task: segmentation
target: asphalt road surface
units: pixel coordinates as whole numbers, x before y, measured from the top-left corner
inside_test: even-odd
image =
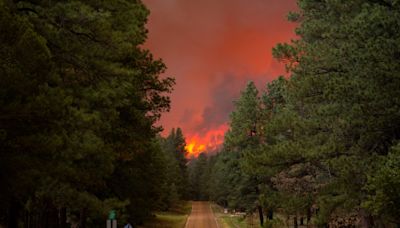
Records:
[[[209,202],[193,202],[192,205],[192,210],[190,215],[187,221],[185,228],[219,228],[219,227],[213,213],[211,208]]]

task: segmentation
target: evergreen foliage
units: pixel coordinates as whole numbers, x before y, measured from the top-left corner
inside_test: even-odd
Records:
[[[166,163],[167,167],[166,174],[167,182],[169,185],[167,192],[171,192],[173,197],[182,200],[189,200],[189,185],[187,165],[187,161],[186,157],[188,152],[185,150],[186,145],[185,138],[180,128],[172,129],[169,135],[165,139],[161,139],[162,143],[163,150],[166,157]],[[171,206],[172,203],[176,203],[177,202],[171,199],[167,199],[170,201],[167,205]]]
[[[154,126],[162,112],[169,111],[169,98],[166,94],[170,92],[175,81],[171,78],[159,78],[166,68],[160,60],[154,60],[150,52],[140,47],[146,39],[145,23],[149,12],[140,1],[111,0],[107,1],[12,1],[0,0],[0,111],[0,181],[4,187],[0,189],[0,223],[12,228],[21,226],[66,227],[66,221],[84,227],[102,227],[110,209],[117,209],[117,217],[122,222],[140,223],[157,207],[164,193],[160,191],[159,184],[163,183],[166,158],[155,136],[162,128]]]
[[[272,226],[275,212],[283,214],[296,226],[305,222],[322,226],[353,227],[392,227],[400,224],[400,143],[400,2],[385,0],[298,0],[299,12],[289,13],[288,19],[298,23],[297,39],[288,44],[277,44],[273,51],[274,57],[285,64],[291,78],[280,77],[268,83],[260,93],[253,82],[249,82],[235,102],[235,109],[231,114],[223,149],[212,158],[201,153],[197,159],[188,161],[184,134],[180,128],[173,129],[165,139],[158,135],[162,128],[155,125],[161,114],[169,110],[169,96],[175,81],[171,78],[160,78],[166,66],[141,47],[146,39],[146,23],[148,11],[139,0],[74,1],[0,0],[0,181],[4,187],[0,189],[0,224],[9,227],[97,227],[103,226],[109,210],[116,210],[119,221],[139,225],[155,210],[168,210],[181,200],[212,200],[229,209],[258,213],[261,226]]]
[[[225,197],[239,190],[242,178],[233,179],[234,185],[228,179],[229,175],[246,176],[255,181],[259,191],[253,205],[261,204],[265,215],[272,218],[271,212],[278,211],[292,218],[295,226],[305,221],[323,226],[391,227],[399,223],[399,193],[396,189],[400,164],[398,160],[398,141],[400,137],[400,76],[400,45],[400,5],[398,1],[375,1],[369,0],[341,1],[298,0],[299,12],[289,14],[289,20],[299,22],[299,27],[295,30],[300,38],[288,44],[278,44],[272,52],[275,57],[286,64],[286,68],[291,75],[289,79],[281,77],[269,83],[260,97],[249,85],[239,99],[231,116],[230,129],[226,135],[224,152],[217,155],[211,182],[212,199],[225,206],[237,206]],[[251,195],[247,193],[238,196],[237,201]],[[252,183],[245,183],[249,188]]]

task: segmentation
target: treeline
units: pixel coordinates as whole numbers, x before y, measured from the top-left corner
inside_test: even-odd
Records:
[[[0,226],[15,227],[91,227],[103,227],[110,210],[116,210],[119,223],[139,224],[155,210],[168,209],[173,203],[169,197],[173,195],[175,201],[185,196],[182,185],[187,181],[183,159],[184,155],[180,130],[174,131],[174,135],[164,140],[157,136],[161,128],[154,125],[162,113],[169,110],[170,101],[168,95],[174,84],[174,79],[158,77],[166,68],[161,61],[153,59],[150,52],[140,47],[145,42],[147,31],[145,27],[148,11],[140,1],[115,0],[99,1],[54,1],[34,0],[18,1],[0,0],[0,217]]]
[[[226,133],[223,151],[213,158],[205,159],[201,156],[197,162],[212,171],[202,173],[208,177],[202,177],[200,198],[207,197],[228,208],[245,210],[260,215],[260,223],[270,227],[277,222],[276,213],[280,214],[296,227],[302,223],[312,224],[324,227],[397,227],[400,223],[400,42],[400,2],[367,0],[339,1],[299,0],[299,13],[289,13],[289,19],[300,23],[296,31],[299,38],[288,44],[278,44],[273,51],[274,56],[285,64],[292,77],[287,79],[281,77],[267,84],[261,94],[251,81],[243,91],[230,117],[230,130]]]

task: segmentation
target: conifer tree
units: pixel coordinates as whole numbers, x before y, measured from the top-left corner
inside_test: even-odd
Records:
[[[18,223],[27,226],[56,227],[66,227],[66,219],[83,227],[104,225],[103,219],[110,209],[117,209],[125,220],[135,219],[134,223],[139,223],[153,210],[160,195],[157,187],[163,176],[164,163],[160,148],[154,143],[156,135],[161,129],[154,126],[162,112],[169,110],[169,93],[174,83],[173,79],[158,76],[166,69],[161,61],[153,59],[152,54],[140,47],[146,39],[145,25],[148,11],[140,1],[10,1],[0,0],[0,39],[2,43],[0,65],[0,88],[1,116],[0,120],[1,160],[1,181],[10,187],[1,192],[2,203],[0,223],[16,228]],[[139,195],[143,201],[135,201]]]
[[[386,159],[390,147],[399,139],[399,118],[398,111],[399,81],[397,75],[400,67],[397,54],[399,50],[398,40],[400,36],[399,29],[399,6],[396,2],[380,1],[325,1],[299,0],[300,12],[291,14],[290,19],[300,22],[300,27],[296,30],[301,39],[293,42],[292,45],[284,44],[278,45],[274,51],[276,57],[289,63],[288,68],[292,73],[287,109],[280,116],[292,116],[291,122],[281,122],[280,129],[290,129],[293,137],[282,141],[274,148],[276,165],[282,160],[289,164],[296,164],[308,169],[307,173],[315,182],[313,201],[320,208],[317,221],[322,224],[332,222],[333,216],[344,216],[350,213],[357,213],[362,225],[366,227],[374,226],[373,216],[385,216],[376,214],[361,205],[370,195],[366,190],[367,176],[374,175],[381,159]]]
[[[261,141],[261,133],[260,129],[261,125],[261,105],[256,86],[253,82],[249,82],[244,91],[242,91],[239,99],[235,103],[235,109],[230,116],[230,128],[226,134],[225,137],[224,147],[227,153],[233,153],[229,158],[232,159],[229,164],[234,166],[238,171],[232,180],[232,184],[237,186],[232,186],[236,193],[233,198],[242,199],[245,203],[241,204],[248,210],[250,204],[251,205],[256,207],[259,215],[260,224],[263,225],[264,221],[264,215],[261,203],[257,199],[260,194],[260,190],[258,185],[260,180],[255,176],[251,176],[244,173],[241,167],[241,160],[245,153],[254,153],[259,148]]]

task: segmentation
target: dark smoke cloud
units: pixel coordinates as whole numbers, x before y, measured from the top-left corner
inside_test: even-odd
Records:
[[[244,90],[246,86],[249,81],[253,81],[259,89],[261,91],[266,81],[262,80],[269,77],[252,76],[254,77],[246,76],[238,76],[234,74],[224,74],[216,83],[210,90],[211,94],[211,100],[210,104],[205,107],[202,113],[202,121],[194,128],[199,134],[203,135],[209,131],[215,129],[229,121],[229,117],[230,113],[234,110],[234,101],[240,97],[240,92]]]

